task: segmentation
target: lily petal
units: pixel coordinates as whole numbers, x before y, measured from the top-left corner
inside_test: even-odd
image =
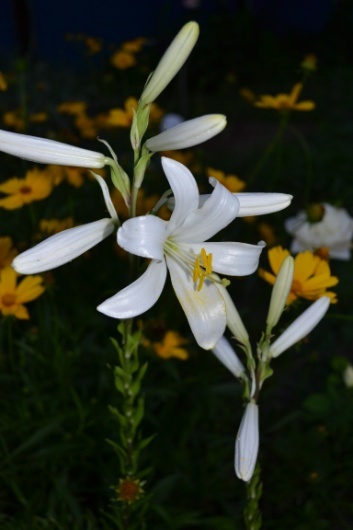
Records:
[[[199,194],[195,179],[189,170],[182,164],[174,160],[162,156],[162,166],[173,192],[175,201],[175,206],[168,225],[168,235],[184,221],[187,215],[198,208],[199,200]]]
[[[183,224],[173,232],[173,237],[184,242],[205,241],[221,230],[234,220],[239,210],[239,202],[235,195],[230,192],[214,178],[209,178],[210,182],[216,187],[202,207],[190,213]]]
[[[82,254],[100,242],[113,232],[115,224],[110,218],[104,219],[65,230],[51,237],[17,256],[12,263],[13,268],[19,273],[26,274],[38,273],[53,269],[70,261]]]
[[[192,331],[198,344],[204,349],[208,350],[214,348],[216,344],[222,336],[225,330],[226,324],[226,315],[225,304],[216,285],[206,280],[200,291],[195,290],[194,284],[190,273],[174,260],[166,256],[167,263],[170,273],[172,284],[178,299],[185,313]]]
[[[232,347],[225,337],[221,337],[221,338],[212,350],[213,353],[218,359],[234,376],[239,377],[245,372],[245,369]]]
[[[101,168],[105,166],[107,158],[103,154],[69,145],[60,142],[27,135],[4,131],[0,130],[0,151],[31,161],[46,164],[52,164],[91,168]]]
[[[212,253],[212,269],[217,273],[233,276],[242,276],[252,274],[258,267],[259,259],[262,249],[266,246],[265,242],[261,241],[256,245],[234,242],[206,242],[198,244],[190,244],[190,247],[196,255],[200,254],[202,248],[205,248],[207,254]]]
[[[97,310],[106,315],[114,318],[125,319],[134,317],[143,313],[152,307],[158,299],[163,289],[166,280],[167,270],[165,261],[153,261],[149,265],[144,274],[131,284],[112,297],[108,299],[98,306]]]
[[[282,210],[290,205],[292,199],[292,195],[281,193],[260,193],[244,192],[233,194],[239,199],[240,206],[237,217],[241,217],[263,215],[273,213]],[[200,206],[208,200],[210,195],[200,195]],[[172,200],[168,201],[168,206],[173,204]]]
[[[159,218],[152,215],[147,215],[133,218],[125,221],[118,231],[117,236],[118,243],[122,248],[131,253],[139,256],[159,260],[163,260],[163,245],[166,235],[167,222]]]

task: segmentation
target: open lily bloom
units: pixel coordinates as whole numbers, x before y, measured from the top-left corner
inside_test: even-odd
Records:
[[[144,274],[133,283],[101,304],[97,309],[106,315],[122,319],[134,317],[146,311],[156,303],[164,287],[168,268],[175,293],[185,312],[191,328],[198,344],[205,349],[212,349],[224,333],[227,321],[225,304],[220,287],[222,282],[216,273],[239,276],[251,274],[257,269],[260,253],[265,244],[261,241],[258,245],[230,242],[205,242],[235,219],[239,210],[239,201],[235,196],[214,179],[209,180],[215,188],[209,199],[199,209],[199,194],[195,179],[187,168],[178,162],[167,158],[162,158],[162,165],[175,198],[175,205],[170,221],[165,221],[152,215],[137,217],[126,221],[118,231],[118,244],[130,253],[152,260]]]
[[[115,209],[112,203],[107,185],[102,177],[98,175],[94,175],[101,187],[107,209],[111,217],[68,229],[56,234],[32,248],[22,253],[15,258],[12,263],[13,268],[19,273],[26,274],[30,274],[47,271],[55,268],[68,262],[82,254],[100,242],[113,232],[118,222],[118,217]]]

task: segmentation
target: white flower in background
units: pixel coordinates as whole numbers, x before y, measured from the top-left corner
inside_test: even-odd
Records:
[[[223,285],[216,273],[231,275],[248,275],[256,270],[261,251],[264,246],[263,241],[256,245],[231,242],[205,242],[235,219],[239,209],[239,200],[213,178],[209,179],[214,188],[209,200],[199,209],[199,193],[195,179],[187,168],[174,160],[162,157],[162,165],[175,198],[175,206],[169,222],[152,215],[137,217],[126,221],[118,231],[118,244],[129,252],[152,260],[144,274],[133,283],[100,305],[97,309],[107,315],[121,319],[131,318],[145,312],[156,303],[164,287],[168,268],[170,273],[172,284],[178,299],[182,306],[198,344],[205,349],[212,349],[223,335],[227,322],[226,309],[219,285]]]
[[[245,368],[232,347],[228,341],[225,337],[221,337],[215,346],[212,350],[212,352],[215,356],[235,377],[240,378],[245,374]]]
[[[327,203],[310,205],[307,211],[300,211],[297,216],[286,220],[285,225],[286,231],[294,237],[291,247],[291,252],[295,253],[307,250],[315,251],[316,249],[324,247],[328,249],[330,257],[343,260],[349,260],[351,255],[351,244],[353,233],[353,220],[344,208],[337,208]]]
[[[168,113],[163,116],[163,117],[160,124],[160,130],[161,132],[171,128],[185,121],[183,117],[180,115],[176,113]]]
[[[19,273],[24,274],[31,274],[38,273],[53,269],[68,262],[82,254],[100,242],[111,234],[118,223],[118,217],[115,209],[112,203],[107,185],[102,177],[98,175],[94,175],[101,187],[105,203],[108,211],[111,217],[68,229],[56,234],[32,248],[18,255],[12,263],[13,268]]]
[[[223,115],[214,114],[212,115],[206,115],[190,120],[185,121],[174,126],[147,140],[145,144],[148,150],[155,152],[160,151],[175,150],[182,149],[194,146],[204,142],[210,139],[221,132],[226,127],[226,117]]]
[[[312,331],[324,316],[330,305],[330,297],[323,296],[317,300],[296,319],[270,346],[269,353],[269,357],[277,357],[286,350],[302,339]]]
[[[343,380],[347,388],[353,388],[353,368],[352,364],[348,364],[345,369],[343,373]]]
[[[237,435],[235,446],[235,469],[237,477],[247,482],[252,478],[256,464],[259,446],[259,415],[258,404],[251,402],[247,404]]]

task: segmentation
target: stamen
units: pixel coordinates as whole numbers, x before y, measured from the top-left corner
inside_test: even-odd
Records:
[[[196,284],[198,280],[197,290],[200,291],[204,283],[205,278],[212,273],[212,253],[207,255],[206,251],[203,247],[201,250],[201,255],[196,257],[193,273],[193,280]]]

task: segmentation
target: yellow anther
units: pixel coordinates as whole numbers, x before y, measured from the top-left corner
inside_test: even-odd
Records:
[[[198,281],[197,290],[200,291],[204,283],[205,278],[212,273],[212,252],[207,256],[206,250],[202,247],[200,256],[196,257],[193,273],[193,281],[196,282]]]

